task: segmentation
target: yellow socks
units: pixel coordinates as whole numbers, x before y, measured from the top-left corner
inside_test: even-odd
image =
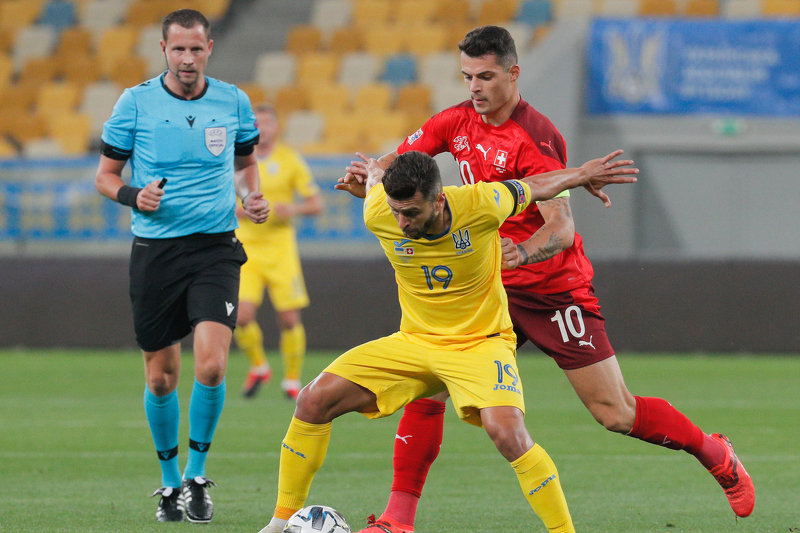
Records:
[[[280,349],[282,355],[284,368],[284,379],[289,380],[300,380],[306,347],[306,337],[304,327],[300,322],[294,328],[281,330]]]
[[[258,367],[266,364],[266,356],[263,344],[263,333],[255,320],[243,327],[237,327],[234,331],[234,337],[239,348],[244,351],[250,360],[252,367]]]
[[[315,474],[322,464],[325,458],[330,438],[331,423],[323,424],[310,424],[293,417],[281,448],[279,475],[278,498],[274,516],[286,520],[296,511],[303,508]]]
[[[575,531],[555,465],[544,449],[536,443],[529,451],[511,464],[517,475],[524,494],[534,511],[540,518],[550,533],[574,533]]]

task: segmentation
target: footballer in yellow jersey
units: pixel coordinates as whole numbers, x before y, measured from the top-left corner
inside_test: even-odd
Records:
[[[399,155],[384,172],[376,160],[370,159],[366,184],[341,178],[336,187],[365,199],[364,214],[366,225],[378,238],[395,271],[403,317],[398,333],[366,343],[340,356],[300,392],[294,415],[281,448],[277,505],[272,520],[260,533],[280,533],[291,515],[305,505],[313,478],[325,459],[333,419],[349,412],[359,412],[370,418],[387,416],[414,400],[448,389],[461,419],[483,428],[516,472],[525,497],[551,533],[575,532],[555,465],[543,448],[534,442],[525,425],[523,392],[515,360],[515,341],[501,279],[502,258],[498,228],[506,218],[519,213],[532,202],[551,198],[566,188],[587,185],[595,196],[606,183],[635,182],[635,178],[617,176],[616,164],[604,159],[590,169],[566,169],[518,180],[443,188],[435,160],[423,152],[413,151]]]
[[[272,375],[263,346],[263,334],[255,318],[257,310],[262,303],[265,289],[277,314],[281,333],[280,344],[284,370],[282,387],[288,397],[295,399],[301,387],[300,379],[305,351],[305,333],[299,312],[309,304],[298,252],[293,218],[298,215],[316,215],[323,209],[319,190],[306,163],[297,152],[277,140],[279,126],[275,110],[268,106],[256,106],[255,111],[261,138],[255,148],[260,178],[260,191],[270,202],[272,213],[266,224],[256,225],[241,217],[236,234],[245,247],[248,259],[241,271],[237,328],[234,333],[237,344],[250,357],[251,367],[242,389],[244,397],[254,397],[261,385],[268,382]]]

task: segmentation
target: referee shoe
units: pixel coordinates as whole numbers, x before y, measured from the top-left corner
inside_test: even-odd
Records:
[[[747,517],[753,512],[755,501],[755,489],[751,478],[738,458],[729,439],[722,434],[711,434],[712,438],[718,441],[726,448],[727,452],[725,461],[709,470],[723,489],[735,514],[740,517]]]
[[[197,523],[206,523],[210,522],[213,516],[213,504],[208,492],[208,486],[217,486],[214,482],[202,476],[198,476],[192,479],[183,480],[182,487],[183,497],[185,501],[186,513],[187,518],[190,522]]]
[[[156,517],[159,522],[180,522],[185,520],[185,506],[184,497],[180,488],[166,487],[161,487],[154,492],[151,496],[161,495],[156,514]]]

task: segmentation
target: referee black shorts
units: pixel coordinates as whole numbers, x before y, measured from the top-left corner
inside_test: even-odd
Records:
[[[208,320],[224,324],[234,329],[237,316],[240,267],[248,260],[243,247],[232,231],[218,234],[195,234],[183,237],[160,239],[134,238],[130,263],[130,294],[133,310],[136,339],[142,350],[152,352],[171,346],[189,334],[197,323]]]

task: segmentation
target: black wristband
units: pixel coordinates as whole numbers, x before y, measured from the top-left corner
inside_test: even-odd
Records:
[[[121,204],[134,208],[138,207],[136,202],[138,194],[142,189],[140,188],[134,187],[127,185],[123,185],[118,191],[117,196],[117,201]]]

